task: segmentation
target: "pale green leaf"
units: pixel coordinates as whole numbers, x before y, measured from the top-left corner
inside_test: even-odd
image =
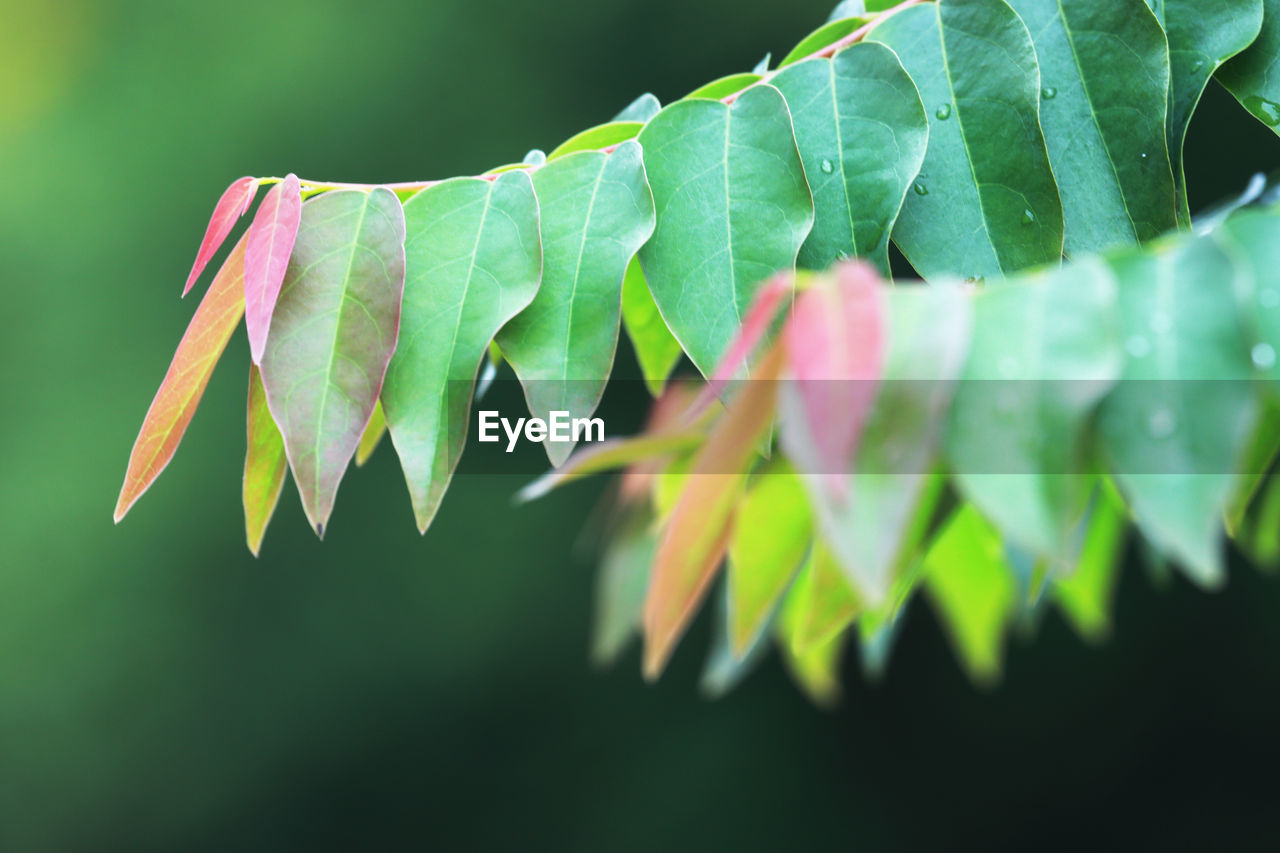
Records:
[[[655,303],[638,258],[634,258],[628,265],[624,278],[622,292],[622,321],[631,342],[647,388],[655,399],[662,394],[671,373],[680,359],[682,351],[679,343],[670,332]]]
[[[1095,492],[1087,515],[1083,522],[1085,533],[1079,556],[1070,573],[1055,574],[1052,580],[1053,597],[1066,618],[1084,638],[1096,641],[1106,636],[1110,630],[1113,601],[1126,535],[1128,521],[1123,500],[1109,480],[1103,479]]]

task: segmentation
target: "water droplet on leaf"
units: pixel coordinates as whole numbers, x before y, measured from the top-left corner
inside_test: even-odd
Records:
[[[1146,337],[1139,335],[1133,335],[1126,341],[1125,346],[1126,352],[1132,357],[1138,359],[1145,358],[1150,352],[1150,344]]]
[[[1021,223],[1024,225],[1032,225],[1036,220],[1034,212],[1029,209],[1025,209],[1021,218]]]
[[[1277,361],[1277,354],[1275,349],[1269,343],[1258,343],[1251,349],[1251,358],[1255,367],[1261,370],[1269,370],[1275,366]]]
[[[944,121],[948,119],[951,115],[952,109],[951,105],[948,103],[938,107],[935,113],[937,119]]]
[[[920,196],[927,196],[930,192],[922,182],[916,181],[913,188],[916,194]]]
[[[1172,435],[1177,427],[1177,420],[1173,412],[1166,408],[1161,408],[1152,412],[1148,418],[1147,426],[1149,434],[1155,439],[1165,439]]]
[[[1144,160],[1148,158],[1148,153],[1146,152],[1142,152],[1140,156]]]
[[[834,166],[831,160],[825,158],[821,163],[821,171],[826,174],[830,174],[834,171]]]
[[[1056,97],[1057,91],[1055,87],[1044,87],[1041,92],[1041,96],[1043,100],[1051,100]]]
[[[1274,127],[1280,124],[1280,104],[1257,96],[1250,96],[1245,99],[1244,104],[1247,110],[1256,116],[1269,126]]]

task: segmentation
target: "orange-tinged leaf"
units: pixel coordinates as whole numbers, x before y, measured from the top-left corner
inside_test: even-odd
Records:
[[[298,177],[291,173],[267,193],[248,230],[245,254],[245,278],[246,324],[252,360],[256,364],[260,363],[264,352],[271,318],[285,275],[300,223],[302,202]]]
[[[226,189],[216,204],[183,291],[184,296],[189,292],[201,273],[225,240],[236,222],[247,210],[256,192],[257,183],[255,178],[246,176],[236,180]]]
[[[253,554],[258,556],[265,531],[277,505],[283,486],[287,465],[282,436],[269,411],[259,369],[251,364],[247,404],[247,446],[242,494],[245,513],[247,544]]]
[[[380,402],[375,405],[373,413],[358,444],[355,460],[356,466],[363,466],[379,444],[386,431],[386,423]]]
[[[772,424],[776,391],[776,379],[781,368],[781,349],[776,346],[765,355],[755,371],[755,381],[747,382],[736,396],[693,461],[688,478],[666,526],[655,560],[644,612],[645,643],[644,668],[646,678],[656,679],[700,604],[727,548],[733,514],[758,444]]]
[[[114,513],[115,522],[119,522],[171,460],[194,413],[213,370],[231,335],[239,323],[244,310],[243,269],[245,241],[243,237],[232,250],[197,309],[178,347],[170,366],[148,411],[132,451],[124,483]]]

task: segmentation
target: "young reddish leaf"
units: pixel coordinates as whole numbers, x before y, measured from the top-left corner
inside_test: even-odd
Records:
[[[884,367],[886,344],[885,316],[880,277],[867,263],[854,262],[837,265],[833,278],[822,277],[817,285],[799,295],[783,333],[789,372],[796,384],[797,397],[814,455],[825,471],[847,472],[870,411]],[[837,487],[846,485],[845,477],[832,477],[828,482]]]
[[[272,322],[273,328],[260,369],[272,413],[282,433],[289,462],[307,517],[318,535],[322,536],[342,477],[371,418],[399,332],[404,276],[404,215],[394,192],[381,187],[368,191],[332,190],[305,203],[293,255]]]
[[[242,237],[227,258],[198,307],[179,345],[163,381],[148,411],[132,451],[124,483],[114,513],[117,524],[169,463],[195,411],[215,365],[242,316],[244,307],[243,275],[245,242]]]
[[[246,176],[236,180],[224,192],[216,204],[183,291],[183,297],[188,293],[205,267],[220,247],[232,229],[236,220],[246,212],[256,192],[257,183],[255,178]]]
[[[269,411],[258,366],[251,364],[247,405],[247,448],[242,492],[245,515],[247,543],[254,556],[258,556],[265,531],[276,507],[283,486],[287,463],[282,436]]]
[[[375,407],[369,422],[366,427],[356,451],[355,462],[357,466],[363,466],[379,444],[386,431],[385,415],[384,415],[380,401]]]
[[[261,362],[271,318],[294,246],[301,217],[301,198],[299,181],[294,174],[290,174],[267,193],[248,230],[245,254],[245,278],[246,324],[252,359],[255,365]]]
[[[772,348],[755,370],[755,381],[749,382],[732,402],[693,462],[683,489],[668,522],[656,556],[644,612],[645,643],[644,672],[648,679],[656,679],[702,600],[727,547],[733,514],[754,453],[773,421],[777,379],[783,358],[780,347]]]

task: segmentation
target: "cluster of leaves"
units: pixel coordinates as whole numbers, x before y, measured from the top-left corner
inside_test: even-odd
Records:
[[[309,520],[322,536],[343,473],[389,433],[403,468],[419,529],[429,526],[462,453],[478,370],[507,361],[523,385],[531,414],[591,415],[609,378],[621,326],[625,327],[655,395],[684,353],[716,392],[642,445],[664,451],[659,471],[682,465],[707,476],[656,477],[665,487],[621,533],[606,562],[609,581],[634,592],[635,578],[607,567],[657,553],[645,614],[648,671],[657,673],[726,550],[732,576],[761,594],[749,619],[730,607],[734,662],[788,588],[778,619],[804,638],[793,657],[810,683],[830,678],[829,664],[855,615],[865,638],[881,637],[916,580],[952,552],[962,580],[929,587],[975,619],[1003,625],[1016,592],[964,583],[971,573],[1001,574],[1004,536],[1029,553],[1025,587],[1042,591],[1050,568],[1078,562],[1071,544],[1093,482],[1056,483],[1093,446],[1087,424],[1103,400],[1118,424],[1104,443],[1121,490],[1102,489],[1089,517],[1133,509],[1151,541],[1207,584],[1220,578],[1214,522],[1235,488],[1227,473],[1189,492],[1129,483],[1121,472],[1170,469],[1126,462],[1153,451],[1148,429],[1133,426],[1157,401],[1176,417],[1204,418],[1205,402],[1107,390],[1117,378],[1252,378],[1253,368],[1231,348],[1248,337],[1204,324],[1239,305],[1219,273],[1235,275],[1259,249],[1259,234],[1241,233],[1239,256],[1183,247],[1119,254],[995,286],[995,278],[1146,242],[1189,225],[1181,145],[1202,91],[1214,75],[1266,124],[1280,125],[1280,0],[906,0],[897,4],[849,0],[779,63],[720,79],[665,107],[646,94],[611,121],[481,176],[373,187],[286,178],[240,178],[220,198],[187,283],[188,291],[264,185],[272,185],[199,306],[138,435],[115,514],[118,521],[170,461],[219,356],[244,315],[251,347],[244,499],[250,547],[256,552],[290,470]],[[987,403],[939,394],[896,400],[894,375],[934,380],[987,375],[992,365],[1018,364],[1024,378],[1094,379],[1092,394],[1036,400],[1034,421],[999,424]],[[922,278],[982,281],[980,300],[952,288],[881,290],[863,273],[845,272],[794,301],[794,332],[749,360],[792,299],[796,268],[816,270],[856,257],[888,275],[890,239]],[[982,487],[958,464],[951,479],[927,471],[939,447],[980,460],[1000,428],[1029,436],[1026,480]],[[1214,452],[1224,473],[1258,420],[1259,399],[1248,382],[1237,396],[1212,403],[1234,413],[1188,447],[1177,441],[1157,465]],[[859,472],[851,485],[830,471],[862,471],[864,455],[890,452],[916,461],[910,483]],[[1142,335],[1147,355],[1116,350],[1114,332],[1159,309],[1163,322]],[[963,509],[934,536],[932,506],[942,493],[964,495]],[[743,519],[784,518],[804,535],[774,535]],[[753,381],[733,395],[723,381],[750,365]],[[843,391],[814,395],[803,379],[826,377]],[[562,470],[597,469],[609,461],[595,452]],[[547,443],[552,465],[565,466],[569,446]],[[776,415],[783,454],[768,455]],[[974,671],[989,672],[990,651],[977,651]],[[793,393],[767,379],[800,378]],[[980,646],[970,620],[958,632]],[[716,394],[732,402],[718,418]],[[1254,347],[1275,346],[1262,330]]]

